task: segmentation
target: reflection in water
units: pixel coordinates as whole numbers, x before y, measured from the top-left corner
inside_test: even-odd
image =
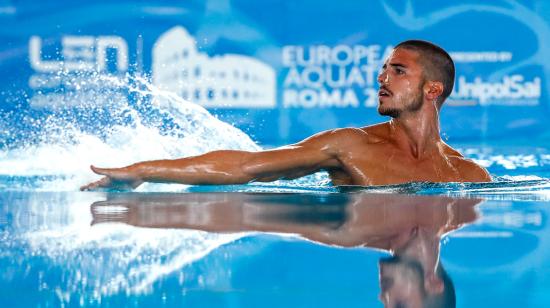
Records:
[[[384,250],[391,253],[391,257],[380,260],[380,298],[387,307],[455,307],[455,295],[453,283],[439,261],[440,240],[442,236],[476,219],[475,205],[481,202],[476,199],[461,199],[439,196],[418,196],[383,194],[321,194],[315,195],[293,194],[263,194],[215,193],[211,194],[119,194],[109,195],[106,201],[95,202],[91,206],[94,224],[110,222],[119,222],[139,227],[158,228],[177,228],[201,230],[211,232],[235,232],[252,231],[297,234],[307,239],[324,244],[351,247],[361,246]]]
[[[179,273],[181,269],[204,257],[221,246],[241,238],[244,234],[216,234],[192,230],[158,229],[153,231],[122,224],[91,226],[90,204],[97,200],[104,199],[104,193],[52,193],[0,192],[0,307],[32,307],[39,303],[55,307],[66,305],[75,306],[82,303],[99,304],[106,300],[126,295],[136,300],[145,295],[152,295],[157,283],[172,273]]]

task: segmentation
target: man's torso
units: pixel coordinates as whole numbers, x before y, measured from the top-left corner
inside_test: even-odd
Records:
[[[353,141],[349,142],[338,154],[339,167],[328,170],[334,185],[383,185],[401,183],[426,181],[433,182],[455,182],[476,181],[475,177],[470,178],[464,168],[471,169],[476,165],[465,159],[456,151],[441,141],[437,144],[437,150],[422,158],[415,158],[409,153],[400,149],[390,138],[386,137],[387,123],[377,125],[363,128],[354,133]]]

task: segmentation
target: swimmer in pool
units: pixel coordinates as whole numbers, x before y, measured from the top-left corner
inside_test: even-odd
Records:
[[[445,100],[452,93],[455,71],[454,64],[447,52],[432,43],[416,40],[409,40],[398,44],[386,60],[378,76],[379,90],[378,112],[382,115],[391,117],[390,121],[361,128],[340,128],[319,133],[297,143],[270,150],[254,152],[229,150],[215,151],[197,156],[167,160],[144,161],[120,168],[101,168],[90,166],[94,172],[105,177],[84,186],[80,190],[90,190],[98,188],[134,188],[145,182],[196,184],[242,184],[252,182],[266,182],[281,179],[293,179],[324,170],[329,173],[333,185],[381,185],[423,181],[434,182],[490,182],[491,178],[487,171],[446,144],[440,137],[439,112]]]

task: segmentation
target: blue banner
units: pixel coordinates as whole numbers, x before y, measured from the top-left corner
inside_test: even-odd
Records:
[[[132,92],[108,91],[112,85],[103,77],[138,76],[159,91],[166,91],[204,107],[220,118],[242,129],[261,143],[271,145],[297,141],[319,131],[339,127],[368,125],[387,120],[377,114],[377,75],[383,60],[395,44],[407,39],[430,40],[448,50],[455,62],[457,70],[454,92],[443,107],[441,115],[442,133],[451,140],[463,140],[517,137],[544,133],[547,129],[550,62],[546,58],[550,53],[550,4],[546,1],[467,1],[455,2],[372,1],[284,0],[136,1],[70,1],[54,0],[46,2],[0,0],[0,108],[8,119],[17,119],[20,114],[29,115],[69,109],[82,104],[107,108],[120,101],[132,101]]]

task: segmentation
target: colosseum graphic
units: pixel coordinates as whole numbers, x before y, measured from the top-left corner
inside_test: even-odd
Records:
[[[161,89],[173,92],[185,99],[199,104],[205,107],[230,108],[276,108],[276,84],[274,68],[252,57],[234,54],[217,55],[212,57],[198,51],[195,40],[182,26],[176,26],[161,35],[154,45],[153,50],[153,61],[152,65],[153,83]]]

